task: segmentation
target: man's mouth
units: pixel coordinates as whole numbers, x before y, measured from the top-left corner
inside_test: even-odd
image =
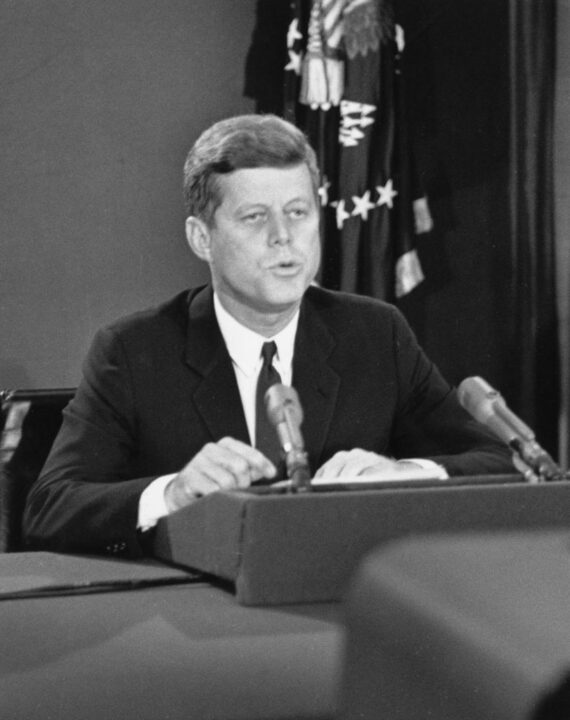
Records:
[[[293,274],[299,270],[303,266],[299,261],[289,260],[282,260],[284,261],[277,262],[270,265],[270,270],[279,274]]]

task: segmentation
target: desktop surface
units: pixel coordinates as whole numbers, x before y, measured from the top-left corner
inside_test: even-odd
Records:
[[[247,608],[240,606],[230,592],[202,581],[130,590],[47,595],[0,600],[0,631],[5,649],[0,658],[0,716],[10,720],[28,720],[35,717],[57,720],[101,720],[109,717],[124,720],[206,720],[250,720],[275,718],[316,719],[334,718],[339,672],[341,636],[338,604],[295,605],[277,608]],[[26,560],[32,553],[0,556],[0,576],[3,561]]]

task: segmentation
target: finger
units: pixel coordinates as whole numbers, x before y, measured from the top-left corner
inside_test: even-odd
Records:
[[[219,489],[225,490],[248,486],[251,481],[251,471],[248,461],[239,455],[216,444],[212,443],[205,446],[189,465],[188,469],[196,476],[201,476],[210,480],[217,484]]]
[[[372,469],[379,471],[393,467],[395,463],[390,459],[370,451],[357,448],[350,451],[339,451],[317,471],[316,476],[327,479],[343,476],[355,476],[363,474]]]
[[[212,479],[196,471],[192,471],[188,466],[165,487],[164,496],[169,512],[173,512],[192,503],[202,497],[220,489],[219,485]]]
[[[337,453],[319,468],[315,474],[315,478],[330,479],[338,476],[345,464],[347,452],[345,451],[341,451]]]
[[[374,467],[377,471],[386,466],[381,460],[379,456],[374,453],[361,451],[349,455],[346,460],[341,472],[343,475],[350,476],[357,476],[363,474],[368,470]],[[392,465],[392,463],[388,463],[388,465]]]
[[[247,470],[250,482],[261,479],[262,477],[271,478],[277,473],[277,469],[271,461],[257,449],[252,446],[230,437],[224,437],[216,444],[220,447],[230,451],[244,460],[247,464]]]
[[[204,446],[191,465],[196,467],[204,474],[222,484],[222,489],[230,489],[234,487],[245,488],[255,481],[263,477],[273,477],[276,473],[276,468],[257,450],[245,444],[230,438],[224,438],[217,443],[210,443]],[[219,473],[222,468],[226,473]],[[231,477],[226,476],[228,472]]]
[[[241,467],[241,462],[234,462],[231,455],[227,457],[216,452],[213,453],[205,448],[195,459],[195,461],[189,466],[194,482],[206,482],[208,486],[214,485],[216,490],[234,489],[240,486],[241,478],[247,478],[247,469]]]
[[[199,495],[204,494],[230,486],[235,482],[232,474],[222,466],[218,465],[208,458],[207,453],[203,448],[179,474],[179,480],[189,494]]]
[[[362,472],[362,474],[371,474],[384,472],[388,470],[397,474],[409,474],[410,470],[415,471],[420,467],[417,463],[391,460],[388,458],[381,457],[381,462],[371,466]]]

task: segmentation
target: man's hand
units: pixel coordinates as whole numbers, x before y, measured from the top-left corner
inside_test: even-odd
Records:
[[[193,502],[198,498],[217,491],[249,487],[251,483],[264,478],[273,478],[276,474],[276,468],[263,454],[251,446],[230,437],[224,437],[216,443],[207,443],[182,470],[170,481],[165,490],[165,499],[169,514]]]
[[[384,471],[405,472],[406,469],[405,464],[370,451],[366,451],[361,449],[354,449],[349,451],[339,451],[318,470],[315,475],[316,478],[331,479],[342,476],[355,476]],[[413,464],[408,462],[408,467]]]

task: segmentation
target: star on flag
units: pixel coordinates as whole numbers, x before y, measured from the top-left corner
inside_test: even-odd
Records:
[[[331,202],[331,205],[336,208],[336,221],[338,230],[342,230],[345,220],[351,216],[345,209],[345,202],[342,198],[340,201]]]
[[[360,215],[363,221],[367,221],[368,217],[368,212],[376,207],[376,203],[370,202],[370,192],[371,191],[367,190],[362,197],[356,196],[352,196],[352,200],[354,204],[354,208],[351,214],[354,216]]]
[[[328,192],[331,185],[331,182],[324,177],[321,185],[318,189],[318,193],[322,207],[324,207],[328,204],[329,196]]]
[[[378,199],[375,206],[379,207],[383,205],[387,205],[390,209],[393,208],[393,201],[394,197],[398,195],[398,192],[393,189],[393,183],[392,179],[389,179],[384,186],[380,185],[375,187],[378,194]]]

